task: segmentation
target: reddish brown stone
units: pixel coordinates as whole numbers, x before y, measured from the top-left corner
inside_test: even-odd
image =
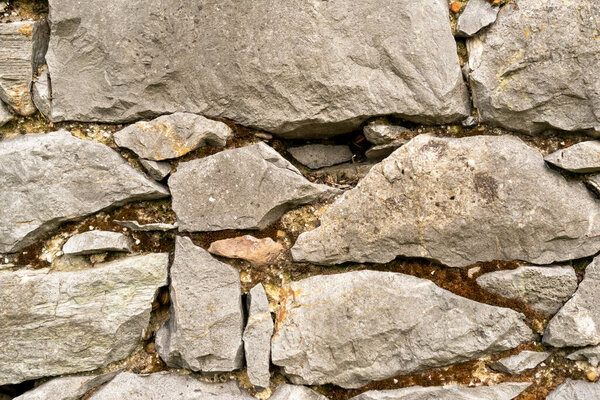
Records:
[[[211,253],[220,256],[231,258],[237,258],[246,260],[256,265],[260,265],[272,263],[284,249],[282,245],[269,238],[258,239],[249,235],[239,237],[215,241],[210,246],[208,250]]]

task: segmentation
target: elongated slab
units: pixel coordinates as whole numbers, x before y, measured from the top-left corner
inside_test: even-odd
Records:
[[[465,387],[456,385],[452,385],[435,387],[421,387],[419,386],[394,390],[369,391],[357,396],[350,399],[352,400],[435,400],[439,399],[448,400],[512,400],[529,387],[532,383],[522,382],[524,383],[510,382],[495,385],[472,387]]]

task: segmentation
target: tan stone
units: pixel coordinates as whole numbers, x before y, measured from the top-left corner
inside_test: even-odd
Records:
[[[262,265],[272,263],[284,249],[283,245],[274,241],[270,238],[258,239],[249,235],[239,237],[215,241],[210,246],[208,250],[211,253],[220,256],[231,258],[237,258],[246,260],[256,265]]]

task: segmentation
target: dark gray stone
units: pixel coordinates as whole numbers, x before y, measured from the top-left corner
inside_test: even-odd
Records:
[[[591,173],[600,171],[600,141],[587,141],[573,145],[569,147],[550,154],[545,157],[546,161],[560,168],[577,173]]]
[[[458,19],[456,31],[457,36],[470,37],[474,35],[482,29],[490,25],[495,22],[500,8],[493,6],[491,2],[487,0],[470,0],[467,4],[464,10]]]

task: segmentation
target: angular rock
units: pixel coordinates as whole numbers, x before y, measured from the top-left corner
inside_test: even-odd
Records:
[[[524,266],[513,270],[496,271],[484,274],[477,278],[478,285],[490,292],[504,297],[519,300],[534,310],[549,315],[555,314],[573,294],[577,288],[578,280],[574,269],[570,266],[539,267]]]
[[[250,394],[240,388],[234,380],[224,383],[211,383],[203,382],[190,375],[180,375],[175,372],[165,371],[146,375],[138,375],[128,372],[122,372],[111,381],[91,396],[88,400],[113,400],[117,399],[132,400],[142,399],[147,400],[159,400],[163,399],[178,400],[255,400]]]
[[[523,372],[534,368],[547,359],[552,354],[547,352],[523,351],[518,354],[500,359],[490,364],[493,369],[511,375],[518,375]]]
[[[490,25],[496,21],[500,8],[492,5],[492,3],[486,0],[470,0],[462,13],[458,19],[456,31],[456,36],[463,37],[470,37],[474,35],[482,29]]]
[[[598,196],[600,196],[600,173],[596,173],[587,177],[585,180],[586,185],[590,188],[590,190],[596,194]]]
[[[150,176],[154,179],[158,181],[162,180],[170,174],[171,170],[171,165],[168,161],[160,162],[143,159],[139,159],[139,161],[142,166]]]
[[[157,223],[141,224],[136,221],[113,221],[119,225],[120,225],[133,231],[168,231],[177,229],[178,225],[177,223],[172,224],[162,223]]]
[[[560,168],[577,173],[585,173],[600,172],[600,141],[587,141],[573,145],[569,147],[550,154],[545,157],[546,161]]]
[[[43,69],[33,81],[31,94],[32,96],[32,100],[35,106],[44,116],[49,117],[51,114],[51,87],[47,68],[45,65]]]
[[[159,288],[167,284],[168,258],[167,252],[124,258],[88,269],[53,272],[46,270],[21,270],[0,272],[0,312],[3,322],[0,326],[0,385],[13,384],[46,376],[52,376],[93,370],[125,358],[135,349],[148,325],[153,301]]]
[[[429,281],[404,274],[372,271],[357,271],[325,276],[316,276],[292,283],[286,289],[287,296],[281,300],[282,306],[278,311],[276,332],[272,340],[272,359],[295,384],[323,384],[330,383],[346,388],[357,388],[371,381],[457,363],[513,348],[522,342],[533,339],[533,333],[525,324],[523,315],[512,310],[479,303],[458,296],[440,288]]]
[[[250,146],[223,151],[211,156],[180,163],[176,172],[167,180],[173,199],[173,208],[178,218],[180,231],[214,231],[230,229],[263,229],[278,219],[284,212],[297,206],[332,197],[341,191],[330,187],[309,182],[295,167],[269,146],[261,142]]]
[[[2,100],[0,100],[0,127],[4,125],[14,119],[14,117]]]
[[[83,11],[76,0],[50,0],[51,40],[47,57],[53,88],[53,120],[130,121],[154,115],[182,111],[197,113],[212,118],[227,118],[240,124],[289,137],[323,137],[351,131],[372,115],[395,115],[415,122],[442,123],[462,119],[469,114],[468,94],[462,79],[445,0],[424,0],[416,4],[411,0],[399,0],[391,8],[386,0],[320,2],[280,3],[264,0],[252,2],[252,7],[236,0],[202,2],[202,7],[194,0],[149,2],[137,0],[114,4],[108,10],[102,4]],[[121,25],[128,29],[105,29]]]
[[[265,290],[261,283],[251,289],[247,298],[248,320],[243,335],[245,356],[247,367],[247,371],[250,382],[258,389],[265,389],[269,387],[270,375],[269,369],[270,365],[270,345],[274,327]]]
[[[242,333],[244,326],[244,314],[241,299],[241,290],[239,272],[234,268],[213,258],[203,249],[194,245],[188,237],[176,237],[175,256],[170,272],[170,283],[171,308],[170,319],[157,331],[156,344],[158,354],[170,367],[183,368],[195,371],[219,372],[230,371],[243,367]]]
[[[353,154],[349,147],[344,145],[333,145],[311,144],[309,145],[289,148],[288,151],[298,162],[311,169],[316,169],[343,163],[352,160]]]
[[[89,391],[104,384],[114,378],[117,372],[99,375],[75,376],[60,377],[51,380],[15,398],[14,400],[79,400]]]
[[[600,346],[593,346],[578,350],[568,355],[567,358],[574,361],[586,361],[596,368],[600,363]]]
[[[387,143],[392,142],[398,139],[400,135],[408,131],[408,129],[402,126],[392,124],[384,120],[374,120],[367,124],[363,129],[363,133],[369,142],[375,145],[383,145]]]
[[[336,265],[347,261],[386,263],[398,256],[428,258],[456,268],[482,261],[503,260],[521,260],[537,264],[545,264],[588,256],[600,251],[600,203],[578,182],[567,181],[562,175],[548,168],[539,152],[513,136],[477,136],[461,138],[437,138],[420,134],[372,169],[356,188],[346,192],[331,205],[321,219],[321,227],[300,235],[292,249],[294,260]]]
[[[417,386],[394,390],[368,391],[358,396],[351,398],[351,400],[432,400],[436,399],[451,400],[511,400],[515,398],[532,384],[530,383],[507,382],[489,386],[467,387],[453,385],[434,387],[423,387]]]
[[[398,139],[390,143],[379,145],[374,146],[365,151],[365,156],[370,160],[381,160],[387,157],[400,147],[407,143],[409,141],[402,139]]]
[[[568,379],[546,397],[546,400],[587,400],[600,398],[600,383],[594,383],[583,381],[579,381]]]
[[[503,7],[496,21],[487,32],[468,42],[470,77],[474,105],[478,109],[481,121],[514,130],[534,134],[550,129],[569,131],[587,130],[592,134],[600,129],[600,76],[592,71],[600,70],[600,42],[597,38],[598,30],[596,24],[589,22],[600,19],[600,2],[587,0],[560,1],[519,0],[518,7]]]
[[[232,135],[232,129],[222,122],[211,120],[195,114],[178,112],[173,114],[162,116],[150,121],[143,121],[130,125],[114,134],[115,143],[120,147],[128,148],[142,158],[154,161],[158,161],[180,157],[198,148],[206,146],[224,147],[228,138]]]
[[[327,400],[327,397],[324,396],[313,390],[309,388],[304,386],[285,384],[280,384],[268,400]]]
[[[71,236],[63,246],[62,250],[64,254],[73,255],[81,255],[99,253],[112,251],[117,252],[131,252],[131,239],[121,233],[108,231],[94,230]]]
[[[216,255],[231,258],[238,258],[246,260],[255,265],[264,265],[269,264],[275,261],[279,255],[284,249],[283,245],[274,241],[270,238],[258,239],[249,235],[239,237],[220,240],[212,242],[208,250],[209,252]]]
[[[585,275],[576,292],[571,298],[550,321],[546,327],[543,339],[544,343],[548,344],[555,347],[580,347],[600,344],[600,306],[598,303],[598,293],[600,290],[600,257],[596,257],[586,268]]]

